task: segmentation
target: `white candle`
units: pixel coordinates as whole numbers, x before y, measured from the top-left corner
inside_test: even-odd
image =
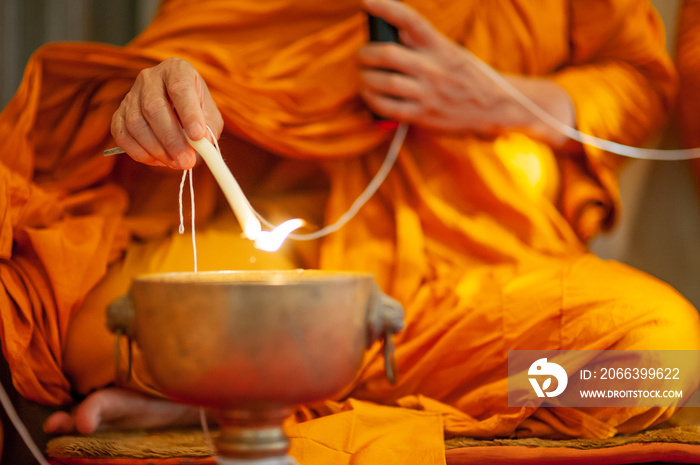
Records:
[[[270,252],[278,250],[289,235],[305,223],[300,219],[292,219],[284,222],[276,227],[271,231],[262,231],[261,224],[239,185],[223,160],[220,153],[206,138],[196,141],[191,140],[185,133],[188,142],[202,157],[217,181],[240,224],[246,238],[254,241],[254,245],[257,249]]]
[[[248,239],[255,240],[259,235],[261,231],[261,225],[245,195],[224,161],[219,153],[210,142],[206,138],[196,141],[191,140],[185,133],[188,142],[201,156],[209,168],[223,192],[242,228],[244,234]]]

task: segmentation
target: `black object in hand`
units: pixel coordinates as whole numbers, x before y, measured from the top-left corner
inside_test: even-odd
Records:
[[[370,15],[368,15],[368,25],[370,42],[388,42],[399,43],[398,32],[397,28],[384,20],[384,19]],[[398,125],[397,121],[387,119],[375,114],[373,114],[374,119],[379,127],[385,129],[395,129]]]
[[[399,43],[398,35],[398,31],[396,27],[390,24],[381,18],[370,15],[368,15],[368,23],[370,42],[390,42]]]

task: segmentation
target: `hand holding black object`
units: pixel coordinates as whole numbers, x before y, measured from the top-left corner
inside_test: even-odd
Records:
[[[381,18],[368,14],[367,18],[369,33],[369,42],[399,43],[398,30],[397,28]],[[399,125],[397,121],[385,118],[373,112],[373,117],[379,127],[385,129],[395,129]]]

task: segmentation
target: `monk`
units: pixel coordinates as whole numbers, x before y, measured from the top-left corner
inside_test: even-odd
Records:
[[[612,224],[620,208],[616,178],[624,162],[616,156],[571,142],[538,119],[484,73],[483,64],[555,118],[598,137],[636,146],[665,122],[678,82],[664,47],[662,23],[647,2],[639,0],[544,2],[447,2],[438,6],[426,1],[342,0],[322,6],[310,1],[248,3],[244,2],[165,0],[151,26],[124,48],[85,44],[48,46],[34,55],[16,97],[1,114],[3,197],[1,338],[16,386],[28,399],[59,406],[86,397],[71,413],[57,413],[45,422],[47,432],[90,432],[101,427],[129,427],[193,421],[193,409],[163,401],[137,356],[131,385],[114,387],[113,337],[103,328],[105,305],[127,291],[131,277],[140,272],[192,270],[191,242],[176,233],[179,220],[176,197],[182,169],[194,167],[200,269],[225,269],[301,267],[372,272],[383,290],[400,300],[406,308],[406,329],[395,337],[399,382],[394,387],[386,381],[378,347],[372,347],[355,382],[336,398],[300,409],[288,431],[293,440],[291,453],[302,463],[402,463],[408,455],[424,463],[444,463],[443,437],[604,437],[637,431],[670,418],[674,408],[509,408],[507,400],[507,351],[513,349],[699,349],[700,333],[697,311],[671,287],[625,265],[603,261],[587,252],[587,241]],[[222,144],[223,154],[254,205],[274,220],[300,216],[318,227],[334,222],[359,195],[382,162],[392,133],[377,127],[371,113],[411,124],[397,163],[379,191],[347,226],[313,244],[288,243],[278,256],[255,251],[243,239],[212,178],[185,141],[180,127],[193,139],[207,137],[207,125]],[[363,9],[398,26],[402,44],[368,44]],[[102,157],[101,151],[117,144],[130,156]]]

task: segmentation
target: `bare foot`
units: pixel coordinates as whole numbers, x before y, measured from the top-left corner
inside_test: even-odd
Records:
[[[94,392],[70,412],[57,412],[48,417],[43,426],[45,432],[51,434],[65,434],[77,432],[87,434],[100,430],[146,429],[170,426],[196,425],[199,419],[199,408],[178,404],[161,399],[145,396],[136,392],[119,388],[106,388]]]

